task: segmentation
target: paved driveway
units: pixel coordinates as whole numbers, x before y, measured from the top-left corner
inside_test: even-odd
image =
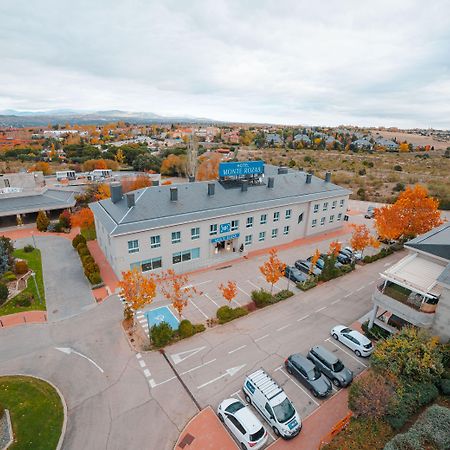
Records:
[[[95,305],[95,300],[93,296],[88,282],[84,275],[80,261],[69,240],[61,237],[53,236],[35,236],[36,246],[41,250],[44,278],[46,300],[48,313],[47,316],[49,321],[59,321],[74,316],[87,309]],[[33,243],[31,238],[19,239],[15,243],[16,248]]]

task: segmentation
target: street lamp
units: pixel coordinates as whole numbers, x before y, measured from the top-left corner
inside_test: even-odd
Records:
[[[36,244],[35,240],[34,233],[35,232],[31,231],[31,234],[33,242],[34,248],[36,248]]]
[[[31,273],[32,278],[33,278],[36,290],[38,295],[40,305],[42,302],[41,298],[40,293],[36,279],[36,274],[33,270]]]

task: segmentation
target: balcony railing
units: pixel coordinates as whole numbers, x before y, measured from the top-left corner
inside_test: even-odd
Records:
[[[426,313],[434,313],[439,299],[431,299],[408,289],[391,282],[384,282],[378,285],[378,290],[383,294],[404,304],[413,309]]]

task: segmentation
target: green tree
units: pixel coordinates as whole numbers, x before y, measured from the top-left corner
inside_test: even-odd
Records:
[[[142,154],[137,156],[135,160],[132,163],[133,169],[137,171],[146,171],[151,170],[156,172],[160,171],[162,161],[159,157],[152,155],[146,154]]]
[[[37,216],[36,223],[37,229],[42,232],[47,230],[48,227],[50,223],[50,221],[47,216],[45,212],[46,211],[40,210]]]

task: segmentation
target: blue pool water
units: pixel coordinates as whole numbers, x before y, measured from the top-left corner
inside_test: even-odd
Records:
[[[169,324],[173,330],[177,330],[179,325],[179,321],[177,318],[167,306],[163,306],[145,312],[146,319],[147,319],[150,330],[153,325],[158,325],[162,322],[165,322]]]

